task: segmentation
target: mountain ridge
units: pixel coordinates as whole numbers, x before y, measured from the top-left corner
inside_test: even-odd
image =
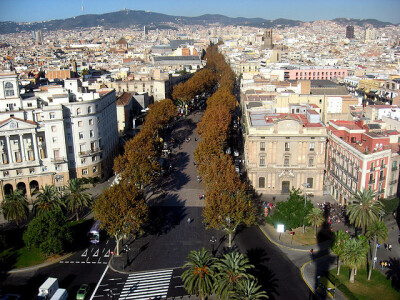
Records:
[[[261,18],[229,17],[221,14],[205,14],[195,17],[175,16],[154,12],[139,10],[129,10],[125,9],[114,12],[110,12],[102,14],[87,14],[64,19],[60,19],[36,22],[20,22],[6,21],[0,22],[0,34],[13,33],[22,31],[45,30],[61,30],[59,29],[69,30],[102,26],[107,29],[112,28],[124,28],[134,26],[148,26],[152,28],[169,28],[173,29],[177,26],[184,25],[207,25],[214,24],[244,26],[252,26],[264,28],[281,27],[291,27],[300,25],[304,23],[313,23],[303,21],[280,18],[273,20],[268,20]],[[392,25],[396,25],[389,22],[385,22],[374,19],[361,19],[337,18],[330,21],[343,25],[353,25],[362,26],[371,25],[379,28]]]

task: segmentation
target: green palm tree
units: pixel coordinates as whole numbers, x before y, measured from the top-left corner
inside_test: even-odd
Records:
[[[41,214],[49,211],[58,210],[63,210],[61,209],[65,207],[65,204],[62,199],[60,194],[57,190],[55,186],[46,184],[45,187],[42,186],[39,191],[35,192],[36,196],[36,199],[34,203],[34,211],[36,215],[41,215]]]
[[[84,187],[82,180],[77,178],[73,178],[75,179],[70,180],[68,185],[66,189],[66,194],[65,199],[67,207],[72,211],[72,213],[76,214],[76,220],[79,220],[79,213],[82,209],[90,206],[91,202],[91,194],[85,191],[88,189]]]
[[[20,222],[27,219],[29,215],[29,205],[26,197],[21,190],[17,189],[9,194],[5,195],[5,199],[1,205],[1,207],[4,217],[8,221],[16,221],[17,226],[19,226]]]
[[[183,268],[187,268],[181,276],[186,290],[190,295],[198,294],[203,300],[213,292],[214,276],[214,265],[215,259],[209,252],[203,248],[199,251],[191,251]]]
[[[261,287],[262,286],[258,284],[257,280],[244,279],[243,281],[239,282],[238,286],[238,290],[236,292],[231,298],[231,299],[240,300],[250,300],[267,299],[269,298],[265,292],[264,291],[260,291]]]
[[[313,227],[314,225],[314,237],[316,237],[317,227],[321,226],[324,223],[325,219],[321,210],[322,209],[317,208],[313,208],[308,214],[306,217],[306,219]]]
[[[250,264],[248,259],[242,254],[238,252],[232,252],[224,255],[216,264],[217,274],[216,272],[215,291],[216,295],[223,299],[230,299],[234,295],[236,291],[239,287],[240,282],[245,279],[254,279],[254,277],[246,272],[254,267],[254,265]]]
[[[349,219],[351,223],[360,228],[361,226],[363,235],[365,234],[366,228],[373,223],[378,221],[380,215],[384,215],[384,207],[381,201],[377,199],[377,195],[374,191],[368,190],[358,191],[354,194],[350,204],[348,204],[347,209],[347,214],[349,215]]]
[[[350,278],[350,282],[354,284],[354,278],[356,270],[360,267],[364,266],[367,261],[367,255],[369,250],[369,246],[364,237],[360,237],[356,238],[350,239],[344,244],[342,258],[344,265],[348,266],[351,270]]]
[[[374,251],[372,259],[376,258],[377,246],[377,242],[383,244],[386,240],[388,236],[388,229],[385,223],[381,221],[380,221],[373,223],[368,229],[368,230],[366,234],[367,238],[375,240],[374,241]],[[368,276],[368,280],[370,280],[372,272],[373,264],[371,262]]]
[[[336,232],[335,231],[333,239],[332,250],[337,256],[337,275],[341,275],[340,274],[341,256],[343,255],[344,246],[350,238],[349,235],[344,231],[340,230]]]

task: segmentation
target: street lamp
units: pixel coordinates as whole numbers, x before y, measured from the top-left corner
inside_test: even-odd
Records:
[[[231,248],[231,237],[230,224],[231,220],[230,217],[226,217],[227,228],[228,234],[228,238],[229,242],[228,247]]]
[[[305,188],[309,188],[310,186],[310,184],[308,183],[304,183],[301,185]],[[304,200],[305,198],[304,207],[305,208],[306,208],[307,192],[308,191],[305,191],[305,195]],[[305,232],[305,216],[303,219],[303,235]]]
[[[126,266],[128,266],[129,260],[129,249],[130,251],[129,245],[124,245],[123,250],[126,252],[127,260]]]
[[[215,243],[216,241],[216,239],[213,235],[210,240],[210,241],[212,244],[212,255],[215,256],[214,250],[215,252],[214,248]]]

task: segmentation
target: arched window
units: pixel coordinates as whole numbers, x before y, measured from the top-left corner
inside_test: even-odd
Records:
[[[10,82],[6,82],[5,85],[4,92],[5,90],[5,95],[6,97],[10,96],[14,96],[14,87],[12,83]]]
[[[81,108],[77,108],[76,112],[78,116],[79,115],[83,112],[82,111]]]

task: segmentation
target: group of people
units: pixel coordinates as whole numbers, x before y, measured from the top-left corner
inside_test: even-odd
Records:
[[[323,211],[327,213],[328,217],[328,221],[330,225],[331,225],[335,223],[346,223],[346,211],[345,207],[341,205],[336,203],[332,204],[328,202],[323,202],[325,203],[318,203],[318,205]]]
[[[380,261],[381,269],[388,268],[392,267],[391,266],[391,263],[388,261]]]

